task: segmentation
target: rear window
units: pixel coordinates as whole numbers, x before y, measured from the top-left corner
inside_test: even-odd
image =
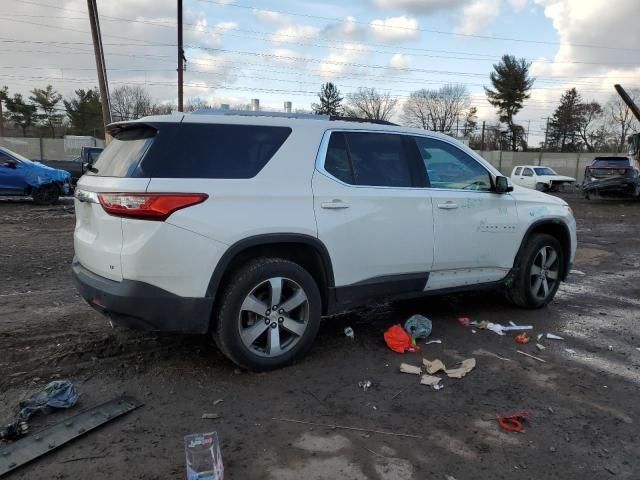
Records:
[[[630,166],[630,162],[629,158],[621,157],[611,157],[607,158],[597,158],[593,160],[592,166],[601,167],[619,167]]]
[[[115,177],[124,177],[141,176],[136,174],[136,170],[141,159],[152,144],[157,133],[157,130],[148,126],[137,126],[123,129],[115,133],[109,144],[105,149],[98,157],[93,166],[93,169],[87,171],[88,175]]]
[[[204,178],[227,179],[243,179],[255,177],[274,155],[291,133],[291,128],[284,127],[214,124],[194,124],[184,123],[177,126],[175,133],[169,138],[165,137],[161,145],[155,145],[145,157],[141,165],[142,176],[166,178]],[[103,152],[100,159],[106,154]]]

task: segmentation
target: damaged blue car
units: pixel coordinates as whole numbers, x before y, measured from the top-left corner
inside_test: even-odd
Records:
[[[6,148],[0,147],[0,195],[19,196],[31,196],[35,203],[43,205],[54,204],[61,195],[67,195],[71,193],[71,176],[69,172],[49,167],[37,162],[32,161]]]

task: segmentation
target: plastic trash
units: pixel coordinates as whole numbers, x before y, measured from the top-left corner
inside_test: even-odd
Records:
[[[560,336],[554,334],[548,333],[547,332],[546,337],[547,339],[558,340],[564,340],[564,338]]]
[[[384,338],[387,345],[390,349],[398,353],[405,353],[406,351],[413,352],[419,351],[420,347],[414,344],[411,336],[399,325],[394,325],[385,331]]]
[[[216,432],[188,435],[184,437],[186,462],[187,480],[223,480],[224,476],[224,470],[218,437]]]
[[[530,339],[530,338],[526,332],[521,333],[523,334],[518,335],[515,337],[515,341],[519,344],[525,344],[529,343]]]
[[[465,327],[469,327],[471,323],[471,321],[469,317],[465,314],[461,314],[463,315],[459,315],[457,319],[460,324]]]
[[[425,338],[429,336],[432,331],[432,321],[421,315],[417,314],[412,316],[406,321],[404,325],[404,329],[414,338]]]
[[[352,340],[354,340],[354,332],[352,328],[350,327],[346,327],[344,330],[344,332],[345,336],[346,336]]]
[[[364,390],[366,392],[372,386],[372,382],[370,380],[366,380],[364,381],[360,381],[358,384],[358,386]]]
[[[20,412],[18,416],[20,421],[25,421],[37,413],[48,414],[53,409],[64,409],[72,407],[78,402],[78,394],[73,383],[67,380],[59,380],[53,381],[48,384],[40,391],[34,394],[26,400],[20,402]]]

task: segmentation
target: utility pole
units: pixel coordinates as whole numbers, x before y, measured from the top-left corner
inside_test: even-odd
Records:
[[[546,121],[545,138],[543,150],[545,150],[547,149],[548,141],[549,121],[549,116],[548,118],[547,116]]]
[[[528,120],[527,132],[526,137],[527,147],[527,149],[529,145],[529,141],[530,123],[532,121]]]
[[[483,152],[484,152],[484,119],[482,122],[482,142],[480,146],[480,151]]]
[[[178,111],[183,112],[183,81],[184,65],[183,36],[183,22],[182,18],[183,8],[182,9],[183,1],[181,0],[177,0],[177,18],[178,26],[177,24],[178,36],[178,64],[177,68],[178,76]]]
[[[87,0],[95,56],[102,107],[103,120],[105,131],[105,140],[107,137],[106,126],[112,122],[111,117],[110,100],[103,48],[96,0]]]

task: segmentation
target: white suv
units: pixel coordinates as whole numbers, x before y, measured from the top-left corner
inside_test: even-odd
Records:
[[[89,171],[79,180],[76,192],[76,214],[74,276],[81,296],[115,323],[135,328],[190,333],[211,333],[222,351],[238,365],[258,371],[278,367],[302,355],[313,344],[322,316],[377,300],[408,297],[502,285],[515,305],[532,309],[548,304],[569,271],[576,251],[576,226],[571,210],[563,200],[511,185],[507,179],[475,153],[448,136],[386,124],[346,121],[325,117],[225,111],[150,117],[111,125],[112,141]]]

